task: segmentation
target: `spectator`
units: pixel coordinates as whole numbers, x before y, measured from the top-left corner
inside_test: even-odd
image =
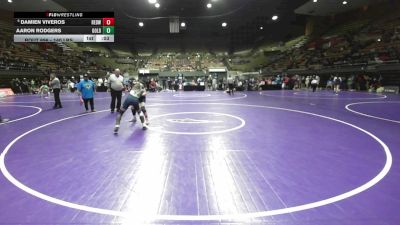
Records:
[[[334,77],[333,81],[334,83],[334,91],[337,96],[340,90],[340,86],[342,81],[341,77]]]
[[[152,78],[149,85],[149,89],[151,92],[155,92],[157,87],[157,85],[154,79],[155,78]]]
[[[314,75],[311,81],[311,85],[313,92],[315,92],[317,88],[318,84],[318,81]]]
[[[94,94],[96,85],[95,84],[93,81],[88,79],[88,75],[86,73],[83,77],[85,78],[79,83],[78,82],[77,89],[81,95],[87,113],[88,111],[88,103],[90,103],[90,107],[92,112],[95,112],[94,105]]]

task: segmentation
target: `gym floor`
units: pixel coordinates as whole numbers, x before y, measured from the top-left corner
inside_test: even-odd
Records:
[[[336,225],[398,225],[400,220],[400,170],[398,162],[400,158],[400,96],[343,91],[337,95],[328,91],[311,92],[304,91],[291,91],[237,92],[232,96],[222,92],[173,92],[149,93],[146,105],[150,120],[149,130],[142,131],[140,122],[130,123],[133,115],[128,111],[124,115],[118,136],[113,134],[116,114],[109,111],[110,93],[97,93],[95,97],[95,113],[85,113],[75,94],[62,94],[61,99],[64,108],[52,110],[53,99],[29,95],[0,98],[0,115],[11,120],[0,125],[0,170],[0,224],[86,224],[207,224]]]

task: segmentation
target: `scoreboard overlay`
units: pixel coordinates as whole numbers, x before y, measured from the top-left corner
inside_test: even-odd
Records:
[[[114,12],[14,12],[14,42],[114,42],[115,23],[114,16]]]

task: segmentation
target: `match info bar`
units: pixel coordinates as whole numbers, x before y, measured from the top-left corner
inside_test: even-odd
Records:
[[[113,12],[14,12],[14,42],[114,42],[115,25],[114,14]]]

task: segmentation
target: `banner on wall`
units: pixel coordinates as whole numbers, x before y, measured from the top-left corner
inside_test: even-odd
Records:
[[[13,89],[7,88],[0,88],[0,97],[11,96],[9,95],[14,95],[13,91],[11,90]]]

